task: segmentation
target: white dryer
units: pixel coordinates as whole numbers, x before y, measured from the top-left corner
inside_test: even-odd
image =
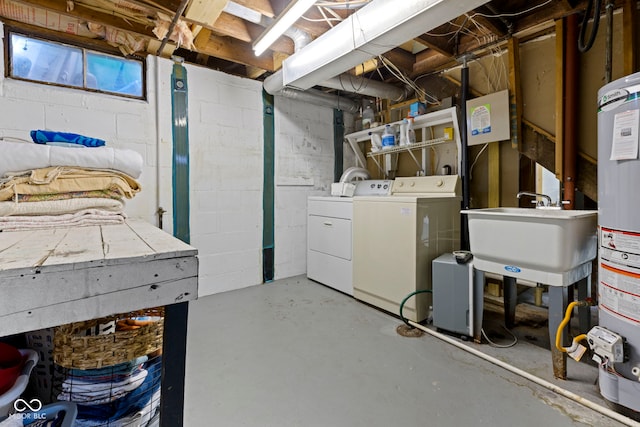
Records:
[[[381,197],[356,197],[353,202],[353,285],[355,298],[397,315],[401,301],[410,293],[417,290],[431,289],[431,272],[432,260],[445,253],[449,253],[459,248],[461,195],[461,185],[459,175],[445,175],[441,176],[411,177],[395,178],[390,195]],[[431,294],[423,293],[408,300],[404,307],[403,313],[406,318],[418,322],[428,318]]]
[[[307,277],[349,295],[353,295],[352,239],[353,197],[313,196],[308,198],[307,223]],[[390,194],[392,181],[386,180],[363,180],[355,183],[354,196],[366,195],[376,197]]]

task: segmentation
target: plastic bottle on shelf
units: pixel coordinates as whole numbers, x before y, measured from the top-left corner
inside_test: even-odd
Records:
[[[403,146],[408,145],[407,132],[408,125],[408,121],[405,117],[400,124],[399,141],[399,146]]]
[[[416,136],[415,131],[413,128],[413,118],[407,118],[409,119],[404,119],[408,121],[406,132],[406,139],[408,144],[412,144],[416,142]]]
[[[385,127],[382,137],[382,148],[385,149],[391,148],[396,145],[395,144],[395,140],[396,140],[395,134],[392,128],[391,129],[391,125],[387,124]]]
[[[363,129],[369,129],[374,121],[375,117],[375,114],[373,110],[369,104],[365,109],[362,114],[362,125]]]
[[[371,150],[372,152],[376,152],[382,149],[382,140],[380,134],[373,132],[369,132],[369,135],[371,139]]]

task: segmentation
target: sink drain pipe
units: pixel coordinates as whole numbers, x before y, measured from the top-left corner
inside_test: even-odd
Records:
[[[636,427],[640,426],[640,423],[601,405],[590,401],[576,394],[518,368],[461,343],[445,335],[427,328],[420,324],[410,320],[407,321],[410,325],[444,341],[511,372],[527,379],[552,391],[576,402],[588,408],[598,412],[627,426]]]

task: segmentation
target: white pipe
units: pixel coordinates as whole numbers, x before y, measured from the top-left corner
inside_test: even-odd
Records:
[[[563,396],[579,403],[586,407],[618,421],[625,425],[633,427],[639,427],[640,423],[629,418],[610,409],[590,401],[576,394],[518,368],[508,364],[502,361],[456,341],[445,335],[427,328],[415,322],[408,320],[410,325],[444,341],[509,371],[523,377]]]

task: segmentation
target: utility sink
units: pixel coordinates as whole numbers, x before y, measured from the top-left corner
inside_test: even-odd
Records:
[[[572,210],[501,207],[460,211],[468,216],[470,249],[474,257],[474,266],[479,270],[523,279],[554,286],[567,286],[591,273],[591,262],[597,255],[597,210]]]

